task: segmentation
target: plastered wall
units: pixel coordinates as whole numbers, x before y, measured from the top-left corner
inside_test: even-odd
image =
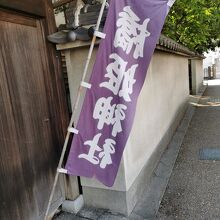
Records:
[[[188,65],[188,61],[186,57],[166,53],[158,51],[156,51],[153,56],[144,85],[138,100],[137,109],[135,118],[133,128],[124,153],[126,187],[128,190],[153,153],[158,149],[156,148],[167,131],[172,125],[177,116],[188,100],[189,92]]]

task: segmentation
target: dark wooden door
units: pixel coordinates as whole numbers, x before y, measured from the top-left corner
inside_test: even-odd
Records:
[[[45,211],[55,172],[63,140],[63,129],[66,125],[67,119],[66,109],[61,77],[57,75],[56,64],[56,58],[46,43],[45,36],[46,31],[45,18],[11,10],[0,9],[0,220],[28,220],[43,219],[43,214]],[[58,186],[54,200],[58,205],[63,199],[62,190]]]

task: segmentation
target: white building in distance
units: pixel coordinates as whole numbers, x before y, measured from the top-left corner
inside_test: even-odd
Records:
[[[219,78],[220,78],[220,48],[216,48],[215,51],[209,51],[208,53],[204,53],[204,54],[206,58],[205,60],[204,58],[203,65],[204,70],[205,74],[205,77],[207,77],[208,71],[207,71],[209,66],[212,67],[214,66],[216,69],[216,77]]]

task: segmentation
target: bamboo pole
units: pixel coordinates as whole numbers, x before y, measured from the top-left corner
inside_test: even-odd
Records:
[[[47,208],[45,215],[44,220],[47,220],[48,218],[50,208],[57,184],[60,173],[59,174],[58,169],[61,169],[68,144],[70,136],[70,131],[67,131],[67,133],[63,147],[59,162],[52,189],[49,199],[48,205]],[[94,34],[90,47],[87,59],[85,65],[84,72],[83,70],[83,75],[81,81],[82,83],[85,80],[91,58],[94,47],[95,46],[96,38],[95,34]],[[80,99],[81,97],[82,86],[80,85],[78,89],[77,98],[73,108],[73,111],[69,125],[69,127],[72,127],[73,125],[74,120],[77,108],[78,108]],[[102,7],[101,7],[99,15],[96,26],[95,31],[98,31],[100,26],[101,21],[105,7],[107,0],[103,0]]]

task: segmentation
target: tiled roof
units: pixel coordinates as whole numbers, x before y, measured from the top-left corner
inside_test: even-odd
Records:
[[[198,54],[190,50],[186,47],[167,37],[163,35],[161,35],[159,39],[157,44],[156,49],[159,50],[171,53],[173,53],[190,57],[200,58],[202,59],[206,57],[202,56],[204,55]],[[59,50],[63,50],[73,48],[81,47],[90,45],[90,41],[82,41],[76,40],[74,41],[61,44],[57,44],[57,49]],[[99,44],[100,40],[98,40],[97,39],[96,44]],[[66,38],[65,39],[66,41]]]
[[[166,37],[165,35],[161,34],[160,38],[157,44],[157,49],[162,50],[169,52],[173,52],[189,56],[192,56],[200,58],[204,58],[204,56],[200,54],[198,54],[190,50],[186,47],[178,43],[170,38]]]

